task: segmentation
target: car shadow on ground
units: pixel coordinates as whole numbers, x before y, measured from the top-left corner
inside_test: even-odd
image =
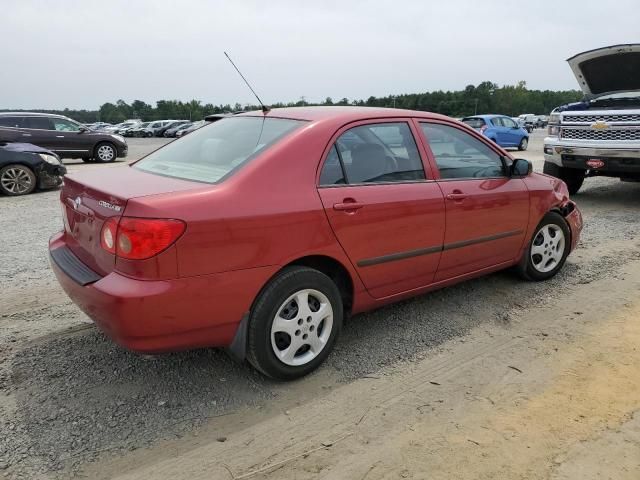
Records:
[[[507,328],[520,309],[542,304],[556,295],[563,295],[572,284],[588,283],[627,262],[625,251],[599,257],[586,255],[586,260],[569,261],[561,273],[551,281],[536,283],[523,282],[510,271],[501,272],[356,316],[346,324],[336,348],[319,372],[297,382],[279,383],[267,379],[246,365],[233,362],[222,350],[207,349],[156,356],[144,356],[129,352],[115,345],[93,326],[70,335],[39,340],[16,354],[11,363],[11,389],[17,403],[19,428],[8,430],[0,423],[0,431],[16,449],[41,458],[48,469],[58,469],[75,465],[94,458],[102,451],[125,451],[144,447],[160,439],[185,435],[212,418],[245,407],[263,405],[286,392],[329,396],[332,388],[402,361],[410,361],[449,340],[460,339],[474,327],[492,324]],[[606,184],[603,189],[613,188],[619,198],[615,200],[593,188],[585,190],[583,198],[623,203],[638,196],[640,190]],[[637,223],[623,223],[623,235],[637,235]],[[584,235],[591,242],[587,228]]]

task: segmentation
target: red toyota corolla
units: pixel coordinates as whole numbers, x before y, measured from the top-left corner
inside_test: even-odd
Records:
[[[562,180],[531,172],[530,162],[512,159],[509,154],[467,126],[444,116],[412,111],[348,107],[286,108],[238,115],[213,123],[152,153],[132,165],[66,176],[61,196],[64,230],[50,238],[51,265],[66,292],[109,336],[126,347],[144,353],[203,347],[225,347],[269,376],[287,380],[314,370],[330,353],[346,316],[515,265],[527,279],[542,280],[555,276],[578,241],[583,221]]]

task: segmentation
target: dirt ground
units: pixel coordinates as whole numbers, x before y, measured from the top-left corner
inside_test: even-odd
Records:
[[[154,357],[137,356],[111,344],[65,296],[47,267],[46,240],[60,225],[55,191],[17,199],[2,198],[0,270],[0,477],[19,478],[287,479],[634,479],[640,478],[640,231],[640,185],[609,179],[589,179],[576,197],[586,221],[582,241],[561,274],[547,283],[526,283],[506,271],[358,316],[346,325],[335,351],[322,369],[302,380],[285,384],[268,381],[246,366],[234,364],[222,352],[207,350]],[[541,132],[535,132],[525,156],[541,171]],[[131,142],[132,158],[155,146],[136,139]],[[72,163],[70,170],[111,167]]]

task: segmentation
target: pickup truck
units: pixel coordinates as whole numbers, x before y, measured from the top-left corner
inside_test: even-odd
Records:
[[[570,194],[576,194],[586,178],[597,176],[615,177],[625,181],[640,181],[640,44],[626,44],[606,47],[581,53],[567,60],[584,94],[583,101],[560,106],[554,109],[549,116],[548,135],[544,141],[544,173],[560,178],[567,184]]]

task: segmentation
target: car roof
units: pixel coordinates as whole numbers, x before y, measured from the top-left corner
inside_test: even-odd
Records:
[[[464,119],[472,119],[474,118],[489,119],[501,117],[507,117],[506,115],[494,114],[482,114],[480,115],[475,115],[464,117]]]
[[[68,118],[63,115],[46,113],[40,112],[0,112],[0,116],[36,116],[34,117],[40,116],[53,117],[64,118]]]
[[[315,106],[313,107],[292,107],[271,109],[265,114],[261,111],[255,111],[243,113],[234,116],[240,117],[245,116],[262,116],[278,118],[283,118],[307,121],[333,121],[347,123],[355,121],[376,118],[384,118],[407,117],[430,119],[445,119],[450,120],[450,118],[443,115],[421,111],[400,109],[371,107],[341,106]]]

